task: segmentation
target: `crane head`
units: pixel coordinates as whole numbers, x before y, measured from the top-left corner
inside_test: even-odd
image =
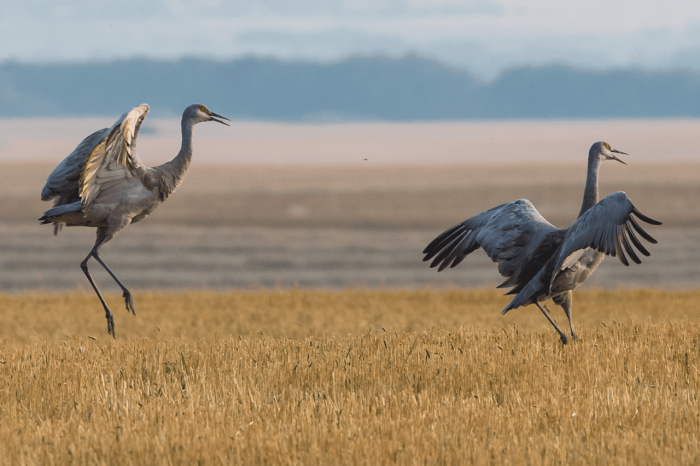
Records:
[[[629,155],[626,153],[612,148],[608,143],[603,141],[599,141],[594,144],[590,149],[589,156],[594,156],[598,158],[602,161],[610,160],[614,160],[626,165],[626,163],[617,157],[615,154],[620,154]]]
[[[192,119],[194,124],[202,122],[214,121],[229,126],[229,125],[222,120],[230,121],[229,119],[210,111],[204,104],[193,104],[185,109],[183,116],[183,120],[188,119]]]

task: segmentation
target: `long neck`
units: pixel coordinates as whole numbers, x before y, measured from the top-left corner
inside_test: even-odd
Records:
[[[599,191],[598,188],[598,174],[600,161],[597,155],[589,154],[587,177],[582,206],[579,215],[579,217],[598,202]]]
[[[166,163],[155,168],[159,175],[159,188],[162,201],[167,199],[177,188],[181,183],[190,164],[193,152],[192,138],[194,125],[191,119],[185,119],[184,116],[181,123],[182,137],[182,142],[180,151],[174,159]]]

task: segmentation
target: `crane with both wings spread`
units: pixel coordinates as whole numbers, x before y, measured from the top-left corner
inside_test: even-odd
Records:
[[[457,266],[470,254],[481,247],[498,266],[498,271],[506,279],[498,288],[512,288],[507,294],[516,295],[501,313],[534,303],[559,333],[562,343],[567,345],[568,339],[539,302],[550,299],[563,308],[568,319],[572,337],[577,339],[572,320],[572,290],[584,282],[598,266],[606,255],[617,257],[626,266],[630,265],[625,252],[634,263],[642,263],[632,245],[645,256],[651,255],[636,236],[635,232],[648,242],[655,244],[656,240],[643,230],[635,218],[652,225],[662,224],[640,213],[623,192],[616,192],[598,201],[598,172],[602,161],[613,160],[623,163],[615,154],[627,154],[611,148],[607,142],[595,142],[589,152],[587,180],[581,209],[576,221],[568,229],[558,229],[544,218],[526,198],[500,205],[473,217],[445,231],[429,244],[423,252],[425,261],[433,260],[430,267],[439,266],[438,271]]]

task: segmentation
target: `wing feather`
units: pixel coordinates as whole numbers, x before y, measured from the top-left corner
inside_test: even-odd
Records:
[[[628,219],[629,222],[632,226],[637,232],[643,238],[647,241],[653,244],[657,244],[657,240],[656,240],[650,235],[645,231],[640,226],[633,217],[630,216]],[[661,224],[659,223],[654,223],[657,224]],[[650,223],[652,222],[648,222],[646,223]]]
[[[620,234],[619,233],[619,227],[615,229],[618,231],[614,238],[615,244],[615,254],[618,258],[625,266],[629,266],[629,263],[623,251]]]
[[[105,128],[97,131],[84,139],[66,158],[59,163],[49,176],[41,194],[41,200],[46,201],[56,198],[55,206],[72,203],[79,200],[79,181],[86,161],[89,155],[94,149],[104,138],[109,129]]]
[[[423,254],[427,254],[422,261],[427,261],[444,248],[445,246],[453,241],[455,237],[463,233],[464,226],[460,224],[447,230],[436,238],[424,249]]]
[[[584,254],[586,250],[585,249],[581,249],[581,250],[576,251],[569,255],[562,264],[562,269],[565,269],[570,267],[578,261]]]
[[[632,261],[637,264],[641,264],[641,261],[636,254],[634,250],[631,246],[627,237],[626,230],[626,222],[618,227],[618,234],[625,251]]]
[[[649,224],[656,225],[661,225],[662,223],[653,219],[650,218],[644,215],[638,210],[633,206],[632,211],[632,213],[636,216],[641,220]]]
[[[80,177],[78,193],[80,197],[82,210],[86,211],[98,196],[103,183],[134,176],[135,171],[143,166],[134,151],[135,138],[142,122],[149,109],[148,104],[142,104],[123,115],[106,133],[103,139],[96,144],[85,160]]]
[[[500,205],[467,220],[445,231],[429,244],[424,251],[424,261],[433,260],[430,266],[442,271],[449,266],[454,267],[463,261],[467,255],[481,247],[493,261],[497,263],[499,272],[507,280],[500,286],[522,286],[524,281],[536,273],[533,269],[544,264],[548,258],[542,248],[549,250],[556,249],[561,239],[558,235],[561,231],[545,220],[528,200],[522,199]]]
[[[551,275],[550,290],[558,271],[562,269],[563,265],[569,256],[577,251],[587,248],[592,248],[599,252],[616,257],[625,265],[629,265],[625,252],[629,255],[633,262],[642,263],[625,235],[629,232],[632,243],[645,257],[649,254],[632,232],[632,228],[646,240],[653,243],[657,242],[639,226],[632,216],[633,214],[647,223],[654,225],[660,225],[661,223],[643,215],[635,208],[624,192],[616,192],[608,196],[595,205],[577,219],[575,223],[568,229],[560,250],[554,271]],[[627,227],[628,223],[633,228]]]
[[[626,230],[629,236],[629,238],[637,249],[644,255],[648,257],[650,256],[650,253],[643,245],[638,239],[634,233],[634,229],[630,227],[630,223],[629,220],[626,224]]]
[[[470,235],[467,242],[462,246],[455,258],[454,262],[449,267],[453,268],[460,264],[467,256],[467,255],[480,248],[479,244],[476,241],[476,235]]]
[[[464,249],[464,245],[474,237],[468,234],[462,236],[458,244],[451,248],[452,250],[442,263],[437,271],[443,271],[449,264],[452,268],[454,265],[451,265],[457,256],[459,256]]]

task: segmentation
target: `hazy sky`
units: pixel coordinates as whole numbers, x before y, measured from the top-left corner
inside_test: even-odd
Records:
[[[562,63],[588,68],[605,69],[634,66],[651,69],[682,68],[700,69],[700,3],[692,0],[589,0],[585,1],[533,0],[492,1],[486,0],[304,0],[300,2],[285,0],[124,0],[105,2],[93,0],[56,1],[52,0],[0,0],[0,60],[18,60],[22,62],[51,62],[105,60],[138,56],[168,59],[191,56],[225,59],[254,55],[287,59],[336,60],[355,55],[380,54],[398,56],[414,52],[468,69],[479,76],[488,78],[511,66]]]

